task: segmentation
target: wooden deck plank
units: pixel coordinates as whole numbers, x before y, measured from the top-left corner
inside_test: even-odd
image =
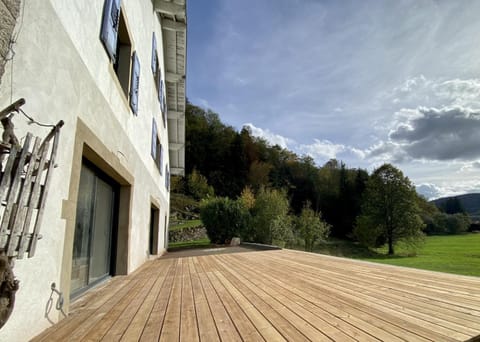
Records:
[[[253,324],[266,341],[286,341],[284,338],[275,328],[255,307],[248,299],[244,294],[237,290],[233,284],[221,273],[216,273],[216,275],[219,280],[228,291],[232,295]]]
[[[430,286],[431,287],[426,286],[420,282],[422,278],[417,280],[403,281],[399,278],[395,278],[392,282],[392,277],[380,279],[380,276],[373,277],[363,273],[360,278],[363,279],[371,278],[373,282],[377,283],[381,280],[385,286],[393,286],[397,288],[402,289],[406,292],[413,293],[417,295],[421,294],[429,298],[435,298],[439,296],[450,305],[457,303],[457,305],[461,304],[468,307],[475,304],[475,297],[480,298],[480,294],[470,292],[468,293],[464,291],[460,292],[455,292],[449,284],[448,287]],[[343,269],[328,262],[329,261],[319,263],[318,259],[316,262],[309,261],[304,258],[302,261],[302,265],[307,265],[314,268],[321,264],[323,270],[344,278],[347,277],[352,277],[351,268]],[[282,259],[287,260],[285,256],[281,256]],[[358,268],[354,269],[358,272]]]
[[[182,276],[182,295],[180,331],[180,341],[190,342],[199,341],[199,330],[198,330],[195,307],[194,303],[193,292],[190,274],[190,269],[188,259],[184,259],[183,271]]]
[[[155,260],[146,264],[129,276],[115,277],[102,287],[87,294],[73,304],[69,317],[37,336],[33,341],[97,341],[101,340],[148,341],[262,341],[310,341],[352,340],[359,341],[461,341],[480,336],[480,278],[459,276],[390,266],[287,250],[279,250]]]
[[[310,339],[304,334],[303,327],[305,327],[309,330],[306,334],[311,335],[316,335],[314,331],[312,334],[313,327],[306,322],[298,322],[296,315],[294,321],[287,319],[292,317],[292,313],[288,311],[288,308],[283,307],[280,305],[275,305],[278,304],[270,301],[273,299],[247,282],[240,281],[236,278],[230,278],[228,279],[235,283],[236,288],[250,298],[255,306],[276,328],[287,340],[296,341],[309,341]],[[205,263],[207,257],[206,256],[199,258]]]
[[[275,281],[262,277],[261,279],[262,285],[272,289],[279,294],[279,298],[284,300],[289,299],[293,301],[297,305],[302,306],[302,312],[307,312],[314,315],[312,322],[317,322],[318,326],[332,325],[332,327],[337,327],[339,330],[330,330],[322,329],[322,331],[335,340],[347,340],[378,341],[379,340],[352,325],[349,324],[319,307],[312,304],[297,294],[282,282],[282,287]],[[244,265],[234,264],[237,271],[241,270],[243,274],[248,275],[250,278],[259,276]],[[224,261],[218,260],[227,272],[232,272]],[[315,316],[321,318],[321,321],[318,321]],[[234,261],[230,261],[229,265],[232,265]]]
[[[143,277],[138,279],[140,281],[128,290],[118,303],[113,307],[102,307],[83,324],[77,327],[77,328],[69,337],[69,341],[97,341],[102,338],[130,303],[134,297],[135,297],[145,284],[148,278]],[[162,268],[168,267],[168,263],[164,263]]]
[[[81,325],[88,322],[90,318],[94,317],[97,312],[99,317],[103,313],[108,311],[115,307],[130,290],[140,282],[140,280],[129,281],[125,286],[120,287],[115,291],[111,292],[116,296],[108,296],[105,292],[107,291],[100,291],[105,294],[105,298],[108,300],[102,300],[102,305],[97,308],[97,304],[91,307],[85,307],[71,314],[68,319],[65,319],[58,324],[48,329],[45,333],[38,337],[39,339],[35,338],[34,341],[61,341],[72,335],[77,328]],[[95,300],[97,296],[90,297]],[[118,283],[114,285],[122,285]]]
[[[379,317],[385,316],[390,318],[391,321],[403,326],[408,325],[408,329],[418,335],[426,337],[433,336],[437,340],[448,340],[452,337],[462,340],[467,336],[459,332],[441,327],[420,319],[416,316],[409,315],[404,312],[403,308],[400,304],[395,308],[390,308],[389,303],[380,297],[376,297],[372,298],[365,295],[360,288],[356,288],[356,284],[349,283],[348,286],[355,288],[351,290],[346,286],[339,285],[342,281],[336,277],[336,282],[329,281],[328,276],[324,273],[320,276],[306,266],[310,272],[302,271],[302,276],[307,280],[329,291],[334,291],[346,301],[351,301],[363,307],[368,307],[372,314],[376,314]],[[281,267],[297,272],[296,268],[292,267],[287,259],[277,264],[283,266]]]
[[[334,279],[328,275],[322,274],[322,280],[335,280],[335,287],[339,287],[342,291],[358,298],[366,302],[377,302],[381,301],[383,307],[389,308],[398,312],[400,316],[416,322],[421,326],[425,326],[446,336],[452,336],[459,339],[467,337],[463,332],[473,333],[475,330],[453,322],[436,318],[438,315],[436,311],[432,311],[425,314],[416,308],[415,305],[410,305],[414,309],[408,308],[409,304],[402,301],[392,301],[389,292],[384,289],[380,291],[374,292],[376,284],[367,282],[365,287],[360,285],[366,281],[359,279],[354,285],[358,288],[354,290],[351,289],[351,279],[347,279],[337,276]],[[289,261],[283,260],[282,265]],[[315,269],[309,269],[309,271],[315,272]]]
[[[75,332],[70,335],[68,339],[90,341],[97,341],[102,338],[121,315],[132,299],[135,296],[139,293],[146,280],[139,279],[137,284],[129,289],[129,291],[112,307],[101,310],[99,315],[95,317],[91,317],[86,321],[90,324],[83,324],[78,327]]]
[[[429,305],[424,302],[418,302],[418,298],[410,299],[406,299],[404,295],[397,295],[398,291],[391,287],[386,287],[381,284],[377,284],[367,281],[363,278],[356,280],[355,287],[361,290],[362,294],[374,297],[383,300],[387,300],[386,304],[393,308],[400,309],[406,312],[410,312],[417,317],[421,317],[426,320],[432,323],[436,323],[460,332],[471,329],[477,331],[480,327],[477,319],[467,316],[459,317],[457,312],[451,309],[457,307],[452,305],[448,313],[444,310],[439,310],[438,306]],[[351,285],[351,278],[346,278],[342,276],[335,276],[335,283],[344,287],[348,292]],[[334,279],[327,275],[323,275],[323,279]],[[438,296],[434,299],[438,302]],[[397,307],[401,302],[401,308]],[[442,320],[436,318],[444,317]]]
[[[168,273],[173,267],[173,261],[169,263],[157,263],[157,267],[151,270],[159,276],[147,296],[143,304],[140,308],[125,332],[120,341],[138,341],[144,330],[147,321],[159,296],[161,290],[167,278]]]
[[[367,333],[380,339],[386,341],[393,341],[400,342],[404,340],[395,335],[390,332],[392,330],[388,323],[384,324],[373,318],[369,315],[353,307],[347,305],[333,298],[328,297],[321,293],[317,289],[313,289],[309,284],[305,284],[303,281],[293,277],[290,277],[288,282],[295,293],[309,301],[314,305],[321,307],[329,313],[339,318],[347,321],[351,324],[363,330]],[[266,270],[258,269],[263,274],[266,278]],[[237,265],[234,260],[229,260],[228,262],[233,265]],[[277,279],[270,274],[269,275],[270,279],[275,280]],[[282,278],[279,283],[285,284]]]
[[[158,278],[152,277],[147,279],[143,285],[138,287],[129,295],[129,299],[126,306],[121,309],[121,313],[113,323],[107,333],[103,336],[102,341],[119,341],[132,322],[133,319],[145,300],[145,298],[151,290],[157,279]]]
[[[303,320],[307,322],[315,328],[321,333],[320,337],[315,336],[314,339],[323,339],[325,336],[333,340],[350,341],[355,340],[324,320],[304,308],[296,302],[292,300],[288,293],[285,292],[284,289],[278,290],[270,284],[265,284],[263,275],[260,278],[258,273],[249,272],[248,268],[241,268],[237,266],[243,272],[237,272],[236,275],[238,280],[241,273],[244,280],[248,280],[260,290],[261,290],[273,297],[280,303],[285,306],[291,311]],[[225,272],[230,270],[223,264]],[[221,260],[216,259],[217,263],[221,263]],[[310,338],[314,336],[306,336]]]
[[[178,341],[180,337],[180,325],[181,309],[182,285],[183,259],[178,259],[177,267],[177,271],[174,280],[172,290],[166,309],[165,317],[161,328],[160,339],[162,341]]]
[[[210,341],[215,342],[220,340],[211,311],[206,298],[205,294],[201,285],[199,277],[197,273],[196,264],[199,262],[196,262],[196,258],[189,258],[188,261],[190,276],[191,278],[194,301],[197,317],[198,326],[199,332],[199,336],[201,341]]]
[[[168,303],[170,299],[176,272],[178,272],[177,264],[179,263],[175,259],[172,267],[167,274],[166,279],[161,289],[157,299],[147,320],[144,329],[140,338],[142,342],[158,341],[160,337],[161,328],[162,328],[165,316]],[[157,260],[158,263],[165,262],[163,261]]]
[[[326,255],[321,255],[321,258],[314,258],[317,254],[308,253],[300,251],[290,250],[282,250],[282,256],[298,256],[300,253],[302,259],[324,264],[329,263],[339,268],[345,267],[349,270],[355,269],[354,273],[370,274],[380,277],[389,277],[397,280],[406,279],[410,279],[421,284],[428,285],[444,285],[451,289],[457,289],[471,294],[472,286],[476,286],[479,282],[478,277],[466,276],[446,273],[436,272],[406,267],[402,267],[343,258],[334,257]],[[477,297],[480,297],[480,294],[473,294]],[[397,271],[401,269],[401,273]]]
[[[324,283],[321,277],[312,277],[301,271],[301,287],[311,286],[316,291],[328,296],[334,300],[334,305],[338,305],[338,303],[343,303],[367,314],[366,318],[375,318],[375,320],[381,320],[381,327],[386,330],[399,337],[410,335],[410,339],[418,340],[422,340],[422,333],[426,332],[423,327],[407,320],[398,318],[396,313],[383,307],[370,302],[366,304],[361,302],[355,297],[338,290],[334,283],[330,282],[328,284]],[[276,265],[275,266],[265,270],[264,274],[275,272],[281,274],[281,277],[294,277],[299,271],[293,268],[286,263],[282,263],[280,267]],[[434,337],[439,341],[443,340],[446,341],[452,340],[433,331],[427,331],[430,335]],[[372,323],[375,321],[370,319],[369,322]]]
[[[221,282],[217,279],[216,274],[219,272],[212,272],[207,274],[211,284],[216,290],[217,294],[224,305],[231,318],[243,340],[252,341],[265,341],[261,335],[252,323],[239,306],[231,295],[225,288]]]
[[[212,272],[204,262],[204,258],[199,257],[198,260],[202,271],[198,272],[198,276],[206,297],[215,322],[216,327],[221,340],[226,341],[242,341],[242,340],[237,330],[224,306],[210,282],[205,272]]]

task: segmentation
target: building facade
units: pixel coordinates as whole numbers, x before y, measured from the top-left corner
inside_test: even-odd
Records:
[[[130,274],[145,262],[166,252],[168,237],[169,193],[170,174],[184,174],[186,21],[185,0],[103,0],[81,1],[50,0],[40,1],[0,0],[1,25],[0,48],[2,59],[0,66],[0,107],[5,108],[20,97],[26,100],[21,109],[38,123],[54,124],[60,120],[64,121],[53,174],[51,180],[35,256],[15,261],[14,272],[20,283],[12,315],[0,331],[0,341],[19,341],[31,338],[61,319],[68,311],[70,303],[84,293],[112,276]],[[47,135],[50,129],[33,123],[24,115],[17,113],[12,118],[17,136],[21,141],[28,131],[39,137]]]

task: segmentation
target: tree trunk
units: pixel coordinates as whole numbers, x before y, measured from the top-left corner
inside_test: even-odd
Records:
[[[391,236],[389,236],[388,239],[388,255],[393,255],[394,253],[393,240]]]

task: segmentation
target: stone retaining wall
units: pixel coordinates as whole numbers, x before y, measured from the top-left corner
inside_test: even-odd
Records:
[[[198,227],[186,228],[182,229],[173,231],[169,231],[169,242],[176,242],[189,241],[201,239],[206,238],[208,237],[206,231],[207,230],[203,227],[202,226]]]

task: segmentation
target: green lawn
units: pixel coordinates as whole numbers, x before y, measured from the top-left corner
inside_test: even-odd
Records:
[[[211,245],[210,241],[208,238],[204,238],[206,239],[203,239],[188,241],[175,242],[169,243],[168,251],[183,249],[196,248],[207,247]]]
[[[472,234],[446,236],[430,236],[426,238],[425,245],[419,249],[416,256],[402,256],[402,248],[398,250],[398,256],[388,256],[383,254],[379,254],[361,258],[364,260],[394,265],[410,267],[443,272],[474,276],[480,276],[480,233]]]
[[[190,220],[184,223],[170,226],[169,229],[171,231],[183,229],[188,228],[203,226],[201,220],[197,219],[199,220]]]

